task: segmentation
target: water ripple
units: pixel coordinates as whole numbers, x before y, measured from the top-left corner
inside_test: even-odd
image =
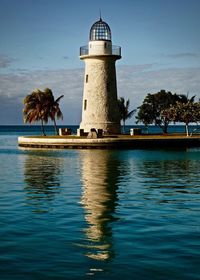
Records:
[[[2,265],[0,269],[1,279],[28,279],[46,279],[87,279],[91,277],[99,279],[130,279],[135,275],[139,279],[198,279],[200,271],[199,264],[200,255],[199,251],[200,229],[199,223],[200,203],[200,154],[189,151],[141,151],[73,150],[54,151],[44,150],[17,150],[12,138],[0,149],[1,165],[0,174],[1,178],[0,189],[0,232],[1,236],[0,251],[0,260]]]

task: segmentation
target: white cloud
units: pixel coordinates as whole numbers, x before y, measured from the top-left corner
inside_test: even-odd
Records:
[[[79,124],[80,121],[81,111],[83,84],[83,69],[76,69],[72,70],[63,70],[26,72],[22,71],[17,74],[4,74],[0,75],[0,124],[13,124],[22,122],[22,99],[35,88],[43,88],[48,87],[52,89],[56,97],[64,93],[64,97],[61,102],[61,106],[64,116],[64,120],[63,124]],[[200,87],[200,68],[192,68],[153,70],[153,65],[149,64],[144,65],[126,66],[117,66],[118,96],[122,96],[130,99],[130,108],[137,108],[142,102],[147,93],[154,93],[162,89],[178,93],[185,94],[189,91],[192,95],[196,94],[199,99]]]
[[[21,122],[22,116],[21,112],[23,107],[22,103],[25,96],[33,91],[33,89],[38,88],[45,89],[43,88],[48,87],[53,90],[55,97],[56,97],[64,93],[64,97],[61,102],[61,107],[63,111],[64,115],[64,121],[66,124],[75,123],[79,122],[80,118],[80,113],[82,94],[83,69],[79,69],[75,70],[44,71],[24,72],[16,74],[8,74],[0,75],[0,124],[9,123]],[[17,111],[20,117],[12,119],[12,114],[8,113],[11,112]]]
[[[128,71],[128,74],[126,68],[120,67],[118,70],[118,95],[123,96],[132,100],[132,104],[140,105],[137,103],[141,102],[147,93],[153,93],[157,92],[161,89],[163,89],[174,92],[178,94],[184,94],[188,92],[188,91],[197,95],[200,91],[200,68],[192,68],[178,69],[178,68],[158,70],[140,71],[136,72],[136,73]]]
[[[179,53],[164,55],[166,57],[174,59],[189,58],[200,58],[200,53],[197,53],[187,52],[185,53]]]

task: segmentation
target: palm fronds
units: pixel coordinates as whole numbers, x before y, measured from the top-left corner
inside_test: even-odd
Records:
[[[63,115],[59,106],[59,102],[64,96],[62,95],[55,100],[52,90],[48,88],[46,88],[43,92],[39,89],[35,89],[31,94],[27,95],[24,99],[24,107],[23,111],[24,121],[25,123],[29,122],[30,123],[41,121],[43,134],[45,135],[44,128],[43,124],[48,122],[49,117],[54,123],[56,133],[58,134],[58,131],[55,118],[56,119],[62,119]]]

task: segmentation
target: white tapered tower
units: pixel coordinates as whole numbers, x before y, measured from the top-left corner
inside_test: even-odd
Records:
[[[90,37],[88,46],[84,46],[80,48],[80,59],[84,60],[85,64],[84,89],[83,94],[82,117],[82,121],[80,125],[80,129],[84,129],[85,132],[89,132],[91,128],[100,129],[109,134],[116,134],[120,133],[120,122],[119,111],[117,101],[117,91],[116,76],[115,61],[121,58],[121,48],[118,46],[113,46],[111,39],[111,30],[107,23],[103,21],[100,16],[100,20],[93,24],[90,30]]]

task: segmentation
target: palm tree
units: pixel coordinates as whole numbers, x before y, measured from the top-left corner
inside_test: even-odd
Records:
[[[122,97],[121,96],[118,100],[118,104],[120,116],[120,120],[124,121],[123,122],[123,131],[125,134],[125,123],[128,118],[131,118],[136,111],[137,110],[133,110],[129,112],[129,107],[130,103],[129,98],[125,103],[125,99]]]
[[[44,123],[47,123],[48,121],[48,116],[44,107],[45,102],[45,98],[44,94],[41,90],[37,89],[35,89],[31,94],[27,95],[24,99],[24,110],[23,108],[24,122],[27,123],[27,122],[31,123],[39,121],[41,121],[42,128],[42,132],[44,136],[46,135],[44,129]]]
[[[189,103],[187,102],[191,103],[194,103],[196,95],[195,97],[195,95],[190,98],[189,97],[189,93],[188,91],[187,95],[183,94],[178,95],[178,100],[176,100],[182,103]]]
[[[53,122],[54,123],[55,131],[57,135],[59,134],[56,122],[56,118],[59,119],[63,119],[63,115],[59,106],[59,101],[65,96],[63,95],[62,95],[56,99],[55,99],[51,89],[47,88],[45,88],[44,90],[45,100],[46,98],[45,107],[46,113],[50,118]]]

